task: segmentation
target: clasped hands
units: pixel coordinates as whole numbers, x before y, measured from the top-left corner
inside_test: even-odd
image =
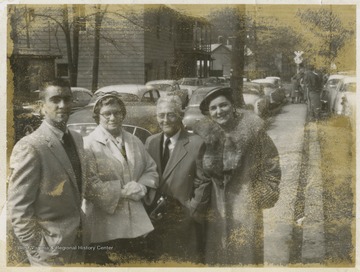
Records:
[[[123,198],[132,199],[130,200],[138,201],[145,196],[147,191],[146,186],[143,185],[134,181],[131,181],[124,185],[124,186],[121,190],[121,194]]]

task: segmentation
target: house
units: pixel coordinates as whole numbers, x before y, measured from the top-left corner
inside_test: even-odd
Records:
[[[161,79],[176,79],[184,77],[208,76],[209,66],[211,58],[210,47],[210,25],[205,19],[192,17],[181,13],[164,5],[69,5],[65,6],[55,5],[9,5],[10,30],[13,43],[13,50],[8,50],[9,59],[14,55],[19,55],[23,49],[37,51],[41,49],[43,53],[53,57],[54,67],[48,69],[46,77],[53,77],[58,76],[71,79],[71,66],[78,67],[77,80],[75,85],[91,89],[94,84],[93,65],[98,63],[97,83],[95,89],[108,85],[133,83],[142,84],[150,80]],[[20,79],[33,76],[27,72],[13,68],[15,77]],[[20,92],[30,92],[35,86],[28,86]],[[95,54],[97,47],[99,54]]]
[[[214,43],[216,44],[211,44],[211,56],[212,60],[211,65],[211,71],[210,76],[228,76],[230,75],[231,63],[231,55],[232,57],[231,45],[226,45],[222,43]]]

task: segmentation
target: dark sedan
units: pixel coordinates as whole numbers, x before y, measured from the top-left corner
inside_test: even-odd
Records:
[[[250,81],[252,82],[261,84],[263,87],[264,93],[270,97],[270,106],[272,107],[276,107],[282,104],[286,101],[286,95],[285,91],[282,87],[281,85],[275,85],[274,82],[275,80],[271,78],[263,78],[261,79],[257,79]]]

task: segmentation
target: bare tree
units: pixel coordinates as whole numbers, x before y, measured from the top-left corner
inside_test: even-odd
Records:
[[[93,58],[92,79],[92,90],[93,92],[97,89],[98,85],[98,80],[99,64],[100,44],[100,37],[101,39],[100,33],[101,29],[102,21],[107,10],[108,5],[106,5],[104,10],[101,9],[101,5],[97,4],[95,7],[96,11],[95,16],[95,23],[94,44],[94,53]]]
[[[236,104],[240,106],[245,104],[242,93],[243,84],[244,66],[244,58],[245,36],[246,38],[245,31],[245,5],[239,5],[236,10],[234,36],[234,40],[232,48],[232,54],[231,63],[232,71],[230,79],[230,86],[234,91]]]
[[[54,22],[61,28],[64,34],[66,43],[68,66],[70,78],[70,82],[71,86],[77,86],[78,63],[79,55],[79,26],[78,5],[72,5],[71,9],[73,13],[72,22],[70,21],[69,14],[69,5],[62,5],[60,18],[57,13],[45,12],[40,11],[42,10],[36,10],[33,14],[34,18],[35,17],[45,18]],[[73,39],[70,38],[72,34]]]

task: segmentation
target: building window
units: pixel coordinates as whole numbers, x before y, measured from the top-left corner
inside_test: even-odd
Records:
[[[68,68],[68,64],[66,63],[58,63],[57,66],[57,77],[68,77],[69,75]]]

